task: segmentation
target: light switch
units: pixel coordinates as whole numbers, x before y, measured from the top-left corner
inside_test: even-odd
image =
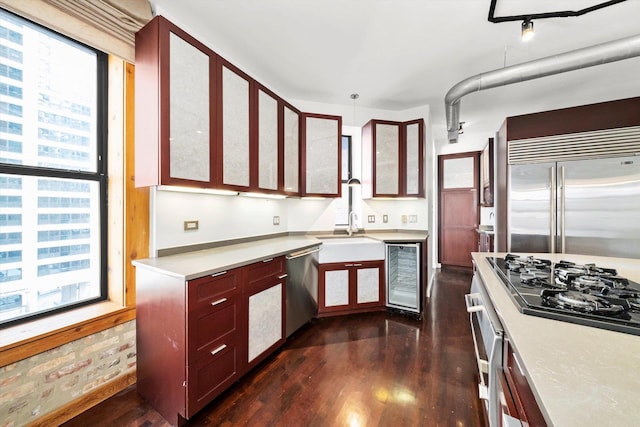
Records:
[[[184,221],[184,231],[191,231],[198,230],[199,228],[199,221],[197,220],[192,220],[188,221]]]
[[[280,224],[280,217],[278,216],[273,216],[273,225],[277,225],[276,226]]]

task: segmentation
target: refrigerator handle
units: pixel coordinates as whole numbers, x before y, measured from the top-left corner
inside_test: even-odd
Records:
[[[561,220],[560,228],[561,244],[560,253],[565,253],[565,204],[566,200],[565,177],[565,167],[561,165],[560,170],[560,177],[561,181],[560,186],[561,195],[560,200],[560,216],[561,214],[560,222]]]
[[[557,198],[556,175],[556,170],[554,165],[550,169],[550,210],[549,212],[550,216],[549,243],[550,253],[555,253],[555,245],[556,241],[555,237],[556,233],[556,220]]]

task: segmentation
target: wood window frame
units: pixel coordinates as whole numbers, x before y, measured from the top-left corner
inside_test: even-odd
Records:
[[[149,225],[149,188],[135,188],[134,181],[134,66],[119,58],[110,55],[108,94],[109,111],[108,120],[109,133],[108,142],[109,148],[108,219],[109,223],[108,240],[108,300],[2,329],[0,336],[0,366],[7,365],[95,333],[135,319],[135,271],[130,260],[148,257]]]

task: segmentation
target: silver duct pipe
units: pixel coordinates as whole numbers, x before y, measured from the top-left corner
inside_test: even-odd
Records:
[[[539,78],[547,76],[640,56],[640,35],[629,37],[539,59],[475,75],[459,82],[448,91],[445,97],[445,104],[449,143],[457,143],[460,103],[460,99],[465,95],[473,92]]]

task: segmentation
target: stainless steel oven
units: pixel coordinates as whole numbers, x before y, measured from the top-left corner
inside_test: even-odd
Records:
[[[465,302],[469,316],[474,343],[475,355],[477,360],[479,377],[479,397],[484,401],[490,426],[492,427],[501,425],[501,406],[499,394],[500,384],[500,375],[502,371],[502,359],[504,330],[492,305],[482,281],[477,272],[473,276],[470,293],[465,296]]]

